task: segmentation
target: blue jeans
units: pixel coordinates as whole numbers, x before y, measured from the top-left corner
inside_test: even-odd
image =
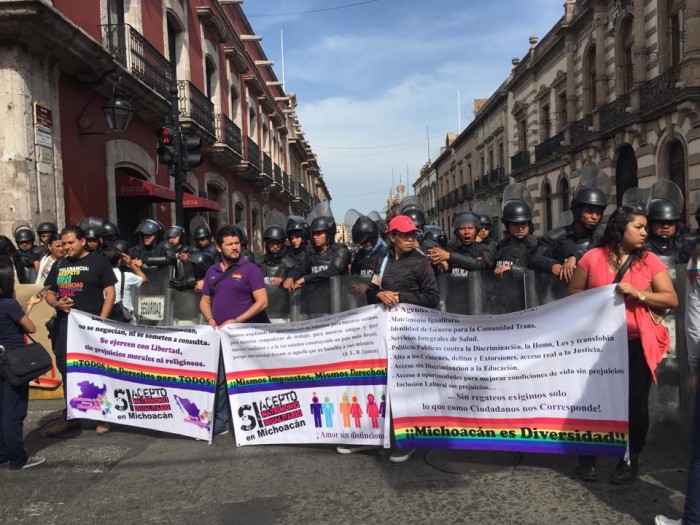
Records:
[[[692,434],[691,451],[683,519],[682,521],[683,525],[700,525],[700,388],[695,395],[695,401],[692,424]]]
[[[214,424],[213,433],[216,435],[229,429],[229,420],[230,408],[229,397],[226,382],[225,372],[222,353],[220,353],[217,375],[217,382],[215,398],[214,419]]]

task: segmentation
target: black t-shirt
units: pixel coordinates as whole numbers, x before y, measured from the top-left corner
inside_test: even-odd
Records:
[[[23,337],[24,331],[19,322],[19,321],[25,314],[20,305],[15,299],[5,298],[0,298],[0,344],[8,348],[23,346],[25,342]]]
[[[58,298],[68,297],[74,300],[73,308],[95,315],[100,315],[104,301],[103,291],[106,287],[116,284],[117,279],[109,263],[106,258],[95,253],[90,253],[79,259],[75,260],[65,258],[54,263],[44,283],[52,291],[56,292]]]

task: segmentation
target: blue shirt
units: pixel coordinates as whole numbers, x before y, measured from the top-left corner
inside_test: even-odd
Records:
[[[24,334],[24,330],[18,321],[26,315],[20,305],[15,299],[0,298],[0,344],[8,348],[12,348],[25,345]]]

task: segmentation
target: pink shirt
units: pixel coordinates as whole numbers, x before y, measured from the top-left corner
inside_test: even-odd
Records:
[[[612,284],[617,273],[610,267],[609,258],[609,251],[607,247],[592,249],[585,253],[577,265],[587,273],[586,289],[594,288]],[[652,252],[646,251],[640,260],[636,260],[630,267],[625,274],[621,281],[630,283],[637,289],[641,291],[647,290],[650,286],[653,278],[656,274],[667,270],[667,266]],[[640,304],[634,297],[625,297],[628,340],[639,339],[639,330],[632,310]]]

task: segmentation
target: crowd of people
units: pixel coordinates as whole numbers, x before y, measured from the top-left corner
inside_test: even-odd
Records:
[[[511,183],[504,191],[500,219],[505,234],[499,242],[493,238],[493,215],[484,203],[477,203],[469,210],[453,215],[451,237],[436,225],[426,225],[424,212],[415,198],[407,198],[387,227],[379,215],[359,215],[351,226],[353,248],[335,241],[337,225],[329,209],[320,209],[306,219],[294,215],[266,226],[263,235],[264,253],[256,256],[249,250],[244,226],[226,225],[213,234],[201,217],[187,228],[177,224],[165,229],[159,221],[146,218],[136,229],[137,244],[130,246],[121,239],[117,224],[92,218],[60,231],[54,223],[41,223],[35,233],[28,227],[17,228],[14,241],[0,235],[0,343],[9,348],[21,344],[23,333],[35,330],[27,312],[13,299],[15,283],[36,283],[45,286],[44,300],[56,310],[50,334],[58,368],[65,375],[67,317],[73,308],[108,318],[117,302],[133,315],[132,290],[147,281],[146,267],[173,266],[172,288],[197,290],[201,295],[199,307],[206,322],[215,329],[230,323],[267,322],[268,286],[292,291],[346,273],[363,277],[368,281],[361,289],[370,304],[381,304],[389,308],[401,302],[433,308],[440,302],[436,277],[445,273],[461,279],[473,271],[490,271],[497,277],[529,269],[553,275],[569,284],[568,294],[614,283],[626,302],[629,355],[629,450],[610,478],[613,483],[626,484],[635,478],[649,425],[648,398],[656,367],[668,348],[668,337],[647,312],[676,308],[678,301],[667,266],[688,263],[688,345],[695,392],[700,381],[699,364],[698,245],[700,230],[690,231],[681,222],[683,201],[666,180],[645,195],[636,190],[622,196],[623,205],[610,214],[604,229],[601,225],[610,196],[605,179],[587,180],[583,177],[572,198],[569,221],[538,238],[533,235],[533,203],[527,187]],[[26,391],[1,384],[0,460],[9,461],[11,468],[26,468],[40,463],[42,458],[29,458],[21,442],[21,425],[26,413]],[[690,491],[697,488],[700,457],[700,417],[697,412],[693,421],[693,449],[685,523],[696,523],[700,504]],[[223,368],[220,364],[215,435],[229,431],[228,406]],[[594,482],[598,476],[594,457],[581,457],[578,469],[581,479]],[[64,418],[43,430],[48,437],[63,434],[80,423]],[[389,459],[398,462],[407,460],[413,451],[394,450]],[[351,453],[366,447],[339,447],[339,452]],[[97,434],[109,433],[110,425],[99,423]],[[694,211],[700,227],[700,205]]]

